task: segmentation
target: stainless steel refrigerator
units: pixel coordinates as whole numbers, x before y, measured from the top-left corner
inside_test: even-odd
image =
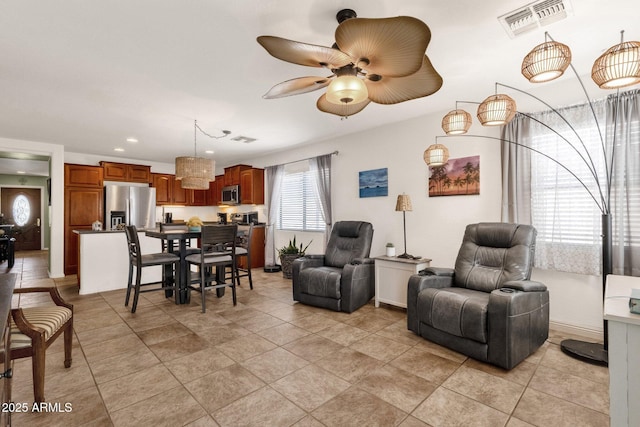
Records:
[[[134,225],[139,229],[144,229],[155,228],[156,218],[156,189],[146,186],[106,185],[104,193],[105,195],[105,202],[104,206],[105,210],[105,229],[118,229],[118,224]]]

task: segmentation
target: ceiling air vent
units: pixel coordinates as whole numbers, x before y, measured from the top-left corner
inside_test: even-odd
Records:
[[[534,30],[538,28],[566,18],[572,11],[570,0],[539,0],[503,15],[497,18],[498,19],[511,39],[527,32]]]
[[[234,141],[246,143],[250,143],[256,141],[256,138],[252,138],[244,136],[238,136],[230,139],[233,141]]]

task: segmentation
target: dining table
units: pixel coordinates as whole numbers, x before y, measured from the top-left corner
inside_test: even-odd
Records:
[[[146,236],[167,241],[167,250],[178,255],[180,259],[180,266],[178,278],[174,278],[171,270],[171,266],[166,266],[163,273],[166,280],[177,280],[179,296],[178,300],[180,304],[186,304],[190,302],[190,292],[188,286],[191,279],[190,277],[191,273],[186,258],[188,254],[187,249],[188,247],[187,242],[193,239],[197,239],[201,237],[201,231],[164,230],[156,229],[145,230]],[[219,270],[216,272],[219,283],[224,283],[225,277],[224,270]],[[225,288],[219,288],[215,290],[218,297],[222,297],[225,292]],[[167,293],[167,297],[172,297],[170,289]]]

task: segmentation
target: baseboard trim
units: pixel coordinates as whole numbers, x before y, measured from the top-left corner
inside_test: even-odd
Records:
[[[590,340],[597,341],[603,341],[603,331],[568,324],[564,323],[554,322],[550,322],[549,326],[551,330],[552,329],[561,333],[566,333],[583,337]]]

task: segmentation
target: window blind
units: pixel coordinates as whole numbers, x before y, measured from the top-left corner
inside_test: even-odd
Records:
[[[324,231],[326,226],[322,213],[316,187],[315,178],[314,174],[308,170],[285,173],[283,178],[280,205],[280,213],[278,223],[278,229],[284,230],[301,231]]]

